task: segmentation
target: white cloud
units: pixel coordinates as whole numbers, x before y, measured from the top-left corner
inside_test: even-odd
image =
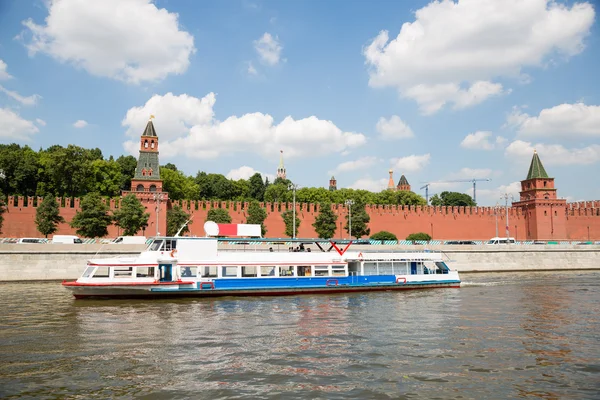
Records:
[[[284,149],[287,158],[316,156],[342,152],[349,149],[358,147],[366,143],[366,138],[363,134],[343,131],[330,121],[319,119],[313,116],[297,120],[288,115],[277,125],[272,116],[258,112],[248,113],[241,116],[231,116],[222,121],[215,120],[213,108],[216,100],[214,93],[210,93],[201,99],[186,95],[176,96],[168,92],[165,96],[155,95],[143,106],[131,108],[122,122],[127,128],[127,135],[137,139],[142,132],[150,115],[156,115],[154,122],[160,141],[161,156],[169,157],[179,155],[201,159],[214,158],[222,154],[230,155],[236,153],[252,152],[270,158]],[[133,154],[137,154],[138,140],[124,143],[125,148]]]
[[[53,0],[48,3],[49,13],[43,25],[38,25],[30,19],[23,22],[33,37],[26,45],[31,56],[42,51],[59,61],[73,64],[84,69],[92,75],[116,79],[135,84],[145,81],[155,81],[163,79],[170,74],[180,74],[185,72],[189,65],[189,57],[195,51],[193,35],[179,29],[178,15],[156,7],[151,0],[113,0],[91,1],[69,0]]]
[[[39,130],[32,121],[26,120],[20,117],[19,115],[8,109],[0,108],[0,138],[14,140],[31,140],[30,136],[39,132]]]
[[[12,78],[12,77],[7,71],[7,65],[1,58],[0,60],[0,80],[7,80]]]
[[[278,37],[274,37],[269,33],[264,33],[261,38],[253,42],[254,47],[260,58],[263,63],[273,66],[279,63],[281,57],[281,53],[283,48],[279,41],[278,42]]]
[[[366,168],[380,161],[377,157],[363,157],[356,160],[344,162],[340,164],[333,170],[328,173],[332,175],[337,173],[344,172],[352,171],[361,169]]]
[[[589,34],[595,15],[593,7],[590,3],[576,3],[569,7],[550,0],[464,0],[456,1],[443,0],[432,2],[415,12],[415,21],[404,23],[397,37],[390,40],[388,31],[382,31],[364,49],[365,62],[370,66],[369,85],[373,87],[395,87],[402,96],[415,99],[425,114],[434,113],[448,103],[453,103],[455,108],[464,108],[481,102],[490,96],[504,93],[502,86],[492,80],[502,77],[512,77],[524,83],[522,68],[544,66],[552,57],[558,55],[566,59],[581,52],[584,47],[583,39]]]
[[[387,188],[388,179],[383,178],[379,179],[371,179],[370,177],[366,177],[357,180],[348,187],[354,189],[358,189],[367,190],[373,192],[379,192]]]
[[[516,127],[519,133],[525,136],[561,137],[568,138],[576,135],[583,137],[600,137],[600,106],[586,105],[582,103],[576,103],[574,104],[561,104],[551,108],[542,110],[538,116],[531,116],[522,112],[518,108],[514,108],[512,113],[508,116],[507,125]]]
[[[37,104],[42,97],[40,95],[34,94],[30,96],[22,96],[15,91],[11,91],[7,89],[0,85],[0,91],[22,104],[26,106],[32,106]]]
[[[254,168],[247,166],[242,166],[238,168],[230,170],[225,176],[229,179],[235,180],[244,179],[248,179],[256,173],[260,173],[264,182],[267,177],[271,183],[275,180],[275,176],[271,174],[266,174],[256,170]]]
[[[497,204],[500,206],[504,206],[506,200],[504,196],[505,194],[509,194],[508,203],[510,207],[511,201],[519,201],[520,195],[521,185],[519,181],[515,181],[505,185],[499,185],[498,187],[491,189],[480,188],[480,186],[477,186],[477,203],[481,206],[494,206]],[[468,192],[471,197],[473,192],[472,188]],[[501,221],[499,223],[499,229],[503,229]],[[512,200],[510,197],[512,194]]]
[[[430,153],[422,155],[411,155],[406,157],[400,158],[395,158],[391,159],[392,165],[392,169],[399,171],[403,173],[406,171],[411,172],[420,170],[424,168],[428,164],[430,160]]]
[[[490,169],[478,169],[468,168],[464,167],[458,172],[450,175],[451,179],[481,179],[488,178],[492,175],[493,171]]]
[[[250,75],[258,75],[258,72],[254,66],[253,66],[252,62],[249,62],[248,64],[247,73]]]
[[[74,127],[80,129],[85,127],[89,124],[84,120],[78,120],[71,125]]]
[[[553,144],[545,144],[539,143],[534,145],[530,142],[519,140],[515,140],[505,149],[505,155],[518,161],[524,164],[529,163],[535,149],[537,151],[544,165],[587,165],[596,163],[600,161],[600,145],[595,144],[580,148],[574,148],[568,149],[561,145]]]
[[[494,144],[489,141],[492,137],[492,132],[486,131],[477,131],[467,135],[460,144],[460,146],[467,149],[486,150],[490,150],[494,149]]]
[[[43,120],[39,118],[36,118],[35,122],[40,126],[46,126],[46,122]]]
[[[381,117],[376,125],[376,129],[380,134],[383,139],[399,139],[410,138],[414,137],[414,134],[410,127],[399,117],[395,115],[388,119]]]

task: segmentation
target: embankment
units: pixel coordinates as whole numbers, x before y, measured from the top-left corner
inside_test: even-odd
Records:
[[[452,268],[464,273],[477,272],[540,271],[557,270],[585,270],[600,269],[600,245],[578,246],[542,246],[536,245],[498,246],[428,246],[431,251],[443,251],[450,260],[449,264]],[[101,245],[97,244],[83,245],[21,245],[1,244],[0,249],[0,281],[21,281],[77,279],[85,268],[87,260],[91,258],[122,257],[133,257],[143,250],[144,245]],[[371,251],[406,251],[423,250],[423,246],[353,246],[352,250]],[[266,251],[264,244],[259,250]],[[244,251],[254,251],[248,248]]]

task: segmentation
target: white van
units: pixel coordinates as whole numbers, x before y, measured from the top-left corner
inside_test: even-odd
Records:
[[[144,236],[119,236],[110,243],[113,244],[145,244],[147,240],[148,239]]]
[[[78,236],[74,235],[54,235],[52,239],[52,243],[55,244],[82,244],[83,242]]]
[[[515,244],[516,242],[514,238],[498,237],[494,237],[489,240],[486,244],[489,245],[500,245]]]

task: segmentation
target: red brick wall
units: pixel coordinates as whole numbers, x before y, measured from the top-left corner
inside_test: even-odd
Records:
[[[438,240],[455,239],[486,240],[496,235],[496,220],[493,207],[446,207],[404,206],[374,206],[366,206],[372,220],[370,221],[371,234],[385,229],[395,234],[401,239],[414,232],[426,232]],[[529,222],[520,208],[509,208],[509,234],[518,240],[535,239],[574,240],[587,240],[589,226],[589,240],[600,240],[600,201],[567,204],[566,210],[559,208],[557,216],[550,221],[549,210],[545,217],[541,207]],[[15,206],[15,198],[9,197],[1,237],[40,237],[34,222],[36,209],[33,205],[33,198],[18,198]],[[194,216],[190,229],[192,235],[204,236],[203,226],[209,209],[215,207],[227,208],[232,218],[232,223],[245,223],[248,203],[232,202],[184,201],[170,203],[180,204],[186,211]],[[268,237],[284,237],[285,226],[280,213],[293,207],[291,203],[264,203],[267,213],[266,225]],[[317,237],[312,225],[318,213],[318,205],[308,204],[296,204],[297,214],[302,221],[299,228],[298,237]],[[58,234],[70,234],[75,232],[68,225],[79,208],[79,199],[66,199],[60,211],[67,222],[60,225]],[[154,201],[149,199],[141,199],[150,215],[149,227],[143,233],[148,237],[156,234],[156,218]],[[338,227],[334,237],[346,237],[347,233],[340,231],[340,221],[345,226],[346,207],[342,205],[333,205],[334,212],[338,215]],[[159,229],[161,234],[166,234],[166,202],[161,202]],[[505,236],[505,212],[502,208],[497,215],[499,236]],[[109,226],[109,237],[117,237],[119,233],[116,226]],[[110,200],[110,206],[113,210],[119,203],[115,200]],[[531,237],[526,237],[528,222],[530,226]]]

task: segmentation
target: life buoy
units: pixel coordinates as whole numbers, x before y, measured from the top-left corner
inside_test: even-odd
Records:
[[[177,253],[177,249],[173,249],[172,251],[171,249],[170,256],[172,258],[174,258],[176,253]]]
[[[396,284],[403,283],[401,284],[406,284],[407,281],[405,277],[398,277],[396,280]]]

